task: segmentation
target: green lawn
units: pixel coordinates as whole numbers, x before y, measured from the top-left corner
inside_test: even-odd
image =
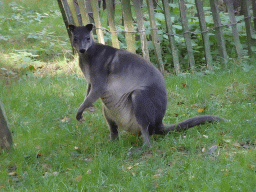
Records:
[[[39,70],[30,76],[21,76],[14,78],[1,77],[0,86],[0,96],[4,104],[13,136],[14,143],[13,150],[8,153],[4,151],[1,155],[0,190],[5,191],[56,191],[60,190],[71,191],[167,191],[251,191],[255,190],[256,168],[255,158],[256,154],[255,115],[256,111],[255,96],[256,92],[255,79],[256,70],[254,65],[247,72],[231,65],[230,70],[218,70],[210,74],[197,73],[193,75],[165,76],[168,89],[168,108],[164,122],[172,123],[200,114],[214,114],[230,120],[230,122],[204,125],[193,128],[185,132],[152,137],[153,149],[140,155],[128,156],[129,149],[142,146],[142,139],[127,133],[121,133],[120,141],[110,142],[107,124],[102,114],[100,101],[96,102],[97,111],[84,114],[86,121],[82,123],[77,122],[75,118],[76,111],[85,94],[86,84],[82,75],[75,70],[53,70],[42,74]],[[198,113],[198,109],[206,108],[202,113]],[[16,169],[10,170],[14,165]]]
[[[240,64],[235,61],[230,61],[227,65],[216,63],[213,71],[198,72],[194,74],[184,73],[179,75],[165,74],[168,93],[168,108],[164,120],[165,124],[174,123],[197,115],[206,114],[216,115],[230,120],[230,122],[201,125],[184,132],[152,137],[152,149],[145,151],[141,154],[128,155],[129,151],[142,145],[142,138],[122,131],[119,141],[110,142],[108,127],[101,110],[101,100],[95,103],[97,110],[93,112],[88,111],[84,114],[85,122],[80,123],[75,120],[76,111],[84,98],[86,90],[86,83],[78,67],[77,57],[73,58],[68,38],[55,1],[51,6],[48,0],[40,6],[34,1],[16,0],[17,4],[9,5],[9,0],[0,1],[4,5],[4,9],[0,8],[0,98],[4,105],[13,137],[13,150],[0,152],[0,191],[123,191],[256,191],[256,136],[255,132],[256,124],[256,70],[255,59],[245,60]]]

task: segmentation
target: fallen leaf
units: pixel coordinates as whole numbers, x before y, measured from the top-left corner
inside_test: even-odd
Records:
[[[206,135],[204,135],[202,136],[208,139],[208,136]]]
[[[241,144],[242,147],[248,149],[249,147],[249,145],[247,144]]]
[[[97,110],[98,109],[94,106],[90,106],[92,107],[87,108],[88,111],[93,112]]]
[[[161,174],[154,174],[156,175],[153,176],[151,177],[155,179],[161,177]]]
[[[43,154],[42,153],[38,153],[37,156],[37,158],[41,157]]]
[[[56,176],[60,173],[57,172],[53,172],[52,175]]]
[[[232,142],[231,141],[231,139],[224,139],[222,140],[228,143]]]
[[[15,172],[9,172],[8,175],[11,176],[17,176],[17,173]]]
[[[130,170],[134,167],[132,165],[126,168],[128,169],[129,170]]]
[[[187,84],[183,83],[182,84],[184,88],[188,88]]]
[[[200,113],[204,111],[205,111],[206,107],[202,108],[200,108],[196,110]]]
[[[192,103],[191,108],[198,108],[199,107],[197,103],[193,104]]]
[[[80,148],[76,146],[73,148],[77,150]]]
[[[56,176],[60,173],[56,172],[50,173],[48,172],[46,172],[42,174],[45,176],[45,177],[53,175],[54,176]]]
[[[80,175],[79,175],[74,179],[78,182],[80,182],[82,180],[82,176]]]
[[[60,120],[63,122],[67,122],[66,123],[70,122],[71,118],[66,116]]]
[[[240,143],[236,142],[233,144],[233,145],[237,147],[241,147]]]
[[[217,149],[217,145],[214,145],[207,150],[207,154],[210,154],[216,151]]]

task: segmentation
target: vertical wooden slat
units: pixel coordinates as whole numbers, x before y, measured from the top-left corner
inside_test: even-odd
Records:
[[[239,38],[239,36],[237,28],[237,23],[235,18],[235,14],[233,6],[233,0],[225,0],[225,1],[229,15],[231,25],[233,34],[233,37],[236,49],[237,55],[239,60],[241,60],[242,52],[242,48]]]
[[[199,19],[199,22],[201,30],[203,40],[204,44],[205,56],[207,64],[207,68],[210,69],[212,69],[212,57],[210,48],[210,44],[208,32],[206,24],[204,12],[203,8],[203,4],[202,0],[195,0],[196,5]]]
[[[174,67],[175,71],[177,74],[180,73],[180,67],[179,62],[178,51],[176,47],[175,40],[173,33],[172,26],[172,22],[170,13],[169,9],[169,5],[168,0],[162,0],[163,5],[164,9],[166,25],[169,39],[172,52]]]
[[[138,24],[138,28],[140,36],[141,43],[141,47],[143,55],[143,57],[147,59],[148,60],[150,60],[148,48],[146,34],[144,23],[142,10],[141,9],[142,2],[139,0],[133,0],[134,7]]]
[[[69,6],[70,14],[72,15],[74,22],[74,23],[77,27],[79,24],[78,19],[76,13],[76,11],[74,5],[73,0],[67,0],[68,6]]]
[[[159,68],[159,69],[163,74],[164,72],[164,67],[162,57],[160,43],[158,39],[157,29],[156,25],[154,12],[153,1],[151,0],[147,0],[148,11],[149,13],[150,22],[152,33],[152,38],[154,47],[156,54],[158,64]]]
[[[114,13],[113,0],[106,0],[106,5],[108,16],[108,18],[110,30],[112,42],[112,46],[119,49],[120,48],[118,39],[117,32],[115,24]]]
[[[86,11],[85,3],[84,0],[77,0],[78,2],[78,4],[80,11],[82,19],[82,25],[86,25],[86,24],[90,23],[88,15]]]
[[[254,31],[256,31],[256,0],[252,0],[252,5],[253,13],[253,17],[254,19],[253,18],[254,24]]]
[[[61,12],[64,23],[69,37],[72,49],[72,54],[76,53],[75,52],[75,51],[72,45],[72,35],[70,31],[68,29],[68,25],[71,24],[74,24],[70,22],[69,24],[69,22],[68,18],[65,11],[64,4],[63,5],[62,0],[58,0],[58,4]]]
[[[67,0],[61,0],[66,14],[68,21],[69,24],[75,24],[71,11],[68,3]]]
[[[95,23],[96,32],[98,40],[99,43],[104,44],[105,44],[104,37],[103,38],[103,33],[102,29],[101,24],[99,13],[98,5],[98,1],[94,0],[91,0],[91,4],[93,12],[93,15]]]
[[[93,17],[93,13],[91,4],[91,0],[85,0],[86,13],[88,14],[89,19],[90,23],[94,23]]]
[[[127,45],[127,50],[129,50],[131,52],[136,53],[135,40],[134,28],[133,23],[132,14],[131,9],[130,0],[121,0],[123,15],[124,20],[125,34]]]
[[[252,55],[252,35],[251,20],[251,16],[249,10],[250,12],[249,7],[249,0],[244,0],[242,1],[243,5],[243,10],[245,23],[246,29],[247,38],[248,50],[249,55]]]
[[[214,22],[215,29],[215,33],[217,42],[218,49],[220,57],[222,57],[225,63],[228,61],[228,56],[226,50],[225,41],[222,29],[221,22],[219,14],[219,10],[218,9],[216,0],[210,0],[211,9]]]
[[[184,0],[179,0],[179,4],[181,17],[185,40],[188,53],[189,58],[190,68],[191,68],[193,72],[195,68],[195,62],[194,57],[193,50],[191,42],[191,37],[190,33],[191,34],[188,27],[188,23],[186,13],[186,6]]]
[[[79,8],[78,1],[77,0],[73,0],[73,4],[76,12],[78,23],[81,27],[82,25],[82,19],[81,14]]]

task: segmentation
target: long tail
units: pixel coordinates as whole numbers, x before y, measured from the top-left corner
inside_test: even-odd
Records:
[[[176,131],[178,132],[186,130],[197,125],[204,124],[207,122],[212,123],[212,122],[221,121],[228,121],[228,120],[221,118],[217,116],[207,115],[201,115],[203,116],[199,116],[193,117],[189,119],[183,121],[176,124],[166,125],[164,126],[164,130],[163,132],[167,133],[172,131]]]

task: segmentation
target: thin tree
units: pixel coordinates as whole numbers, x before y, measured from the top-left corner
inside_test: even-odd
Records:
[[[7,149],[11,147],[12,143],[12,138],[11,133],[8,127],[6,116],[1,101],[0,102],[0,149]]]

